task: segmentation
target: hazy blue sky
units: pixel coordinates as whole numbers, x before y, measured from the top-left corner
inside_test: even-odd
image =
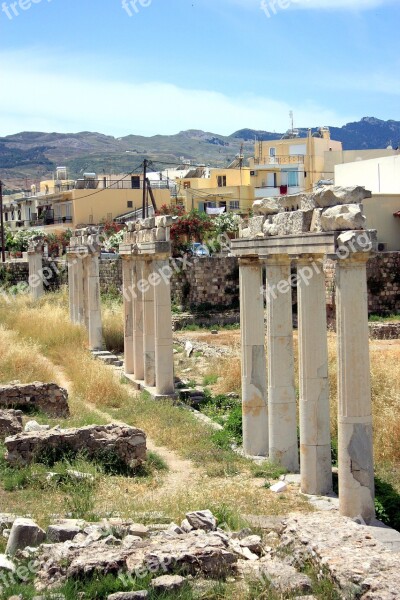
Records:
[[[363,116],[399,119],[400,73],[399,33],[400,0],[265,0],[263,9],[260,0],[126,0],[125,8],[120,0],[19,0],[4,2],[0,17],[0,135],[26,130],[57,131],[98,131],[112,135],[174,133],[184,129],[195,128],[226,134],[244,127],[281,131],[289,127],[289,111],[293,108],[296,126],[340,125]]]

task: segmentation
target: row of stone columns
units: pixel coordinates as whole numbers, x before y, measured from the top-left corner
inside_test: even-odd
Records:
[[[169,263],[167,257],[150,256],[145,258],[132,255],[123,255],[123,288],[125,329],[124,333],[125,347],[125,371],[127,375],[131,375],[139,382],[144,382],[145,386],[155,389],[157,396],[171,396],[174,392],[173,347],[172,328],[171,297],[169,275]]]
[[[83,325],[88,329],[89,344],[90,350],[101,350],[103,346],[103,338],[101,314],[100,282],[99,269],[99,255],[97,252],[75,253],[70,249],[67,256],[68,273],[70,318],[72,323]]]
[[[325,281],[321,255],[304,255],[297,259],[297,269],[299,354],[300,458],[297,439],[297,413],[293,345],[291,281],[291,257],[282,254],[260,260],[245,258],[240,259],[240,276],[242,347],[242,385],[244,452],[249,455],[269,456],[270,460],[292,472],[298,472],[300,459],[301,488],[304,493],[322,495],[329,493],[332,489],[331,449]],[[361,514],[367,522],[374,516],[374,489],[371,404],[366,273],[367,253],[358,253],[338,261],[337,268],[338,404],[340,510],[343,514],[354,517]],[[266,387],[266,367],[264,341],[264,301],[262,295],[262,275],[264,266],[266,271],[268,376],[268,391]],[[308,276],[301,276],[303,270]]]

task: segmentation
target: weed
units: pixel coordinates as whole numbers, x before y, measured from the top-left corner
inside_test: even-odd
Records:
[[[268,461],[266,461],[260,464],[254,464],[251,468],[253,476],[257,478],[269,478],[273,480],[279,479],[281,475],[288,473],[286,469],[278,465],[272,463]]]
[[[210,374],[204,376],[202,385],[205,387],[207,386],[216,384],[218,380],[218,375],[216,374]]]

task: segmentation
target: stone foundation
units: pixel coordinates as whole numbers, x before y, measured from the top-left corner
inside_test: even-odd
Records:
[[[12,466],[32,464],[42,453],[67,454],[77,454],[84,451],[88,458],[96,458],[103,452],[110,452],[114,454],[129,467],[134,468],[143,462],[146,458],[146,434],[141,430],[124,425],[115,425],[111,424],[104,426],[89,426],[78,429],[53,429],[46,431],[36,431],[28,433],[22,433],[6,439],[5,444],[7,452],[6,459]]]
[[[34,382],[29,384],[13,384],[0,386],[0,408],[11,408],[29,412],[37,410],[42,412],[51,417],[66,417],[69,415],[68,398],[68,392],[54,383],[48,383]]]
[[[4,439],[5,437],[15,435],[21,432],[23,428],[22,421],[22,412],[13,410],[0,410],[0,439]]]
[[[400,320],[399,322],[377,323],[369,323],[369,331],[371,339],[383,340],[387,340],[400,339]]]

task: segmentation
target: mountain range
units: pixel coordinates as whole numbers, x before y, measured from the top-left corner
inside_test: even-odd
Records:
[[[88,171],[98,173],[127,173],[139,167],[145,157],[155,163],[151,168],[158,170],[181,163],[183,158],[198,164],[209,164],[216,167],[226,166],[232,162],[242,147],[246,159],[253,155],[255,139],[259,141],[280,139],[283,133],[242,129],[228,136],[197,130],[187,130],[174,135],[157,135],[149,137],[133,135],[117,138],[99,133],[85,132],[69,134],[34,132],[22,132],[0,138],[0,176],[5,184],[6,193],[13,190],[26,189],[34,182],[47,177],[51,177],[57,165],[67,166],[70,178],[75,178]],[[386,121],[371,117],[364,117],[360,121],[348,123],[342,127],[330,127],[332,139],[342,141],[344,150],[386,148],[389,144],[396,148],[400,143],[400,121],[390,120]],[[300,137],[306,137],[308,129],[300,129]]]

